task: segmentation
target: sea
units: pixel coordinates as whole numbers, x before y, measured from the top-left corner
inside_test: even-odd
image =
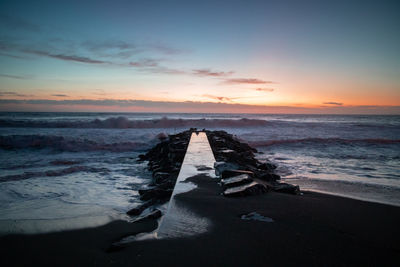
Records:
[[[390,115],[304,115],[248,114],[197,114],[123,113],[25,113],[1,112],[0,117],[0,234],[17,233],[38,233],[99,226],[114,220],[132,220],[125,212],[140,204],[138,189],[148,187],[152,175],[146,168],[146,162],[138,162],[137,157],[159,142],[158,134],[174,134],[192,127],[211,130],[225,130],[258,149],[257,158],[262,161],[269,161],[277,165],[276,171],[284,181],[299,185],[302,190],[320,192],[368,201],[400,206],[400,116]]]

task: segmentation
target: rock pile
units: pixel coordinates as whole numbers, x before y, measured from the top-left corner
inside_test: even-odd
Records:
[[[151,188],[139,190],[140,198],[144,203],[132,209],[127,212],[128,215],[139,215],[146,209],[157,204],[162,204],[169,201],[173,191],[177,177],[185,155],[191,134],[196,129],[192,129],[173,135],[167,136],[161,133],[158,137],[160,142],[145,154],[139,155],[139,161],[148,161],[148,168],[152,173],[152,177]]]
[[[212,149],[216,160],[215,166],[216,174],[221,177],[221,184],[224,190],[223,195],[228,196],[242,196],[260,194],[267,192],[269,190],[280,192],[296,194],[299,193],[299,187],[294,185],[278,182],[280,176],[274,173],[276,166],[269,162],[261,162],[255,158],[256,149],[251,147],[246,143],[241,142],[232,135],[224,131],[206,131]]]
[[[224,131],[210,131],[202,130],[206,132],[208,139],[216,159],[215,167],[216,175],[220,177],[223,190],[223,195],[228,197],[254,195],[265,193],[269,190],[295,194],[299,193],[299,187],[292,185],[278,182],[280,176],[274,173],[276,166],[269,162],[261,162],[253,155],[258,151],[245,143],[241,142],[232,135]],[[197,131],[195,128],[173,135],[166,136],[165,134],[158,135],[160,142],[145,154],[139,155],[139,161],[148,161],[148,168],[152,173],[151,188],[139,190],[140,198],[144,203],[128,211],[127,214],[135,216],[142,214],[143,211],[157,204],[162,204],[168,201],[171,196],[189,143],[192,132]],[[144,219],[148,216],[161,216],[160,212],[153,209],[145,216],[140,219]]]

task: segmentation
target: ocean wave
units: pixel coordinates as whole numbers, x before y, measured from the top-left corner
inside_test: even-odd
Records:
[[[400,144],[400,139],[353,139],[331,138],[304,138],[302,139],[288,139],[276,140],[254,141],[250,141],[249,144],[254,147],[258,147],[278,145],[293,144],[311,143],[316,144],[354,144],[358,143],[373,144]]]
[[[85,166],[73,166],[75,167],[70,167],[61,169],[44,171],[45,172],[25,172],[21,174],[11,175],[1,176],[0,178],[0,182],[13,181],[23,180],[32,178],[37,177],[53,177],[67,175],[72,173],[81,172],[108,172],[109,170],[105,168],[97,168]]]
[[[123,152],[142,150],[149,148],[150,144],[138,142],[134,142],[106,143],[99,143],[94,141],[83,139],[69,139],[62,136],[42,135],[9,135],[7,136],[0,136],[0,149],[4,149],[8,150],[15,149],[48,149],[48,148],[59,151],[75,152],[92,151],[100,151]]]
[[[122,116],[117,117],[113,117],[102,120],[98,119],[87,121],[68,121],[62,120],[58,121],[48,120],[20,120],[6,119],[0,120],[0,127],[49,128],[114,128],[118,129],[135,128],[174,128],[183,127],[187,128],[194,127],[198,128],[203,127],[251,127],[264,126],[268,125],[267,120],[241,118],[243,119],[171,119],[164,117],[160,119],[142,120],[131,120]]]

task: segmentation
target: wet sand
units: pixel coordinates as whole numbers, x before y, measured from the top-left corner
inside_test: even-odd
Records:
[[[131,224],[119,221],[95,228],[38,235],[12,235],[0,237],[2,256],[0,262],[1,266],[39,266],[43,265],[72,266],[121,266],[288,266],[293,265],[300,266],[400,266],[400,208],[392,206],[315,193],[306,192],[302,195],[292,195],[270,192],[263,195],[240,198],[227,198],[220,195],[221,189],[214,178],[198,177],[192,180],[200,186],[193,191],[175,196],[176,200],[199,215],[208,218],[212,223],[207,233],[196,236],[174,239],[137,241],[118,251],[106,252],[111,243],[126,235],[146,231],[150,231],[156,227],[155,221],[150,221]],[[250,221],[242,220],[240,216],[254,211],[273,219],[275,222]]]

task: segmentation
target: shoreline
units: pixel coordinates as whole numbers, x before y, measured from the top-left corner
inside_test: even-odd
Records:
[[[38,231],[36,232],[31,230],[21,231],[10,231],[7,233],[0,231],[0,238],[11,235],[33,235],[54,234],[64,232],[75,231],[79,231],[97,228],[103,227],[116,222],[133,223],[135,220],[140,218],[140,216],[134,217],[130,217],[124,220],[122,217],[126,217],[126,213],[121,213],[120,218],[116,218],[110,219],[105,223],[101,223],[96,225],[90,226],[81,227],[77,226],[76,227],[50,231]],[[301,189],[300,194],[314,194],[324,196],[324,195],[329,196],[352,200],[360,201],[369,204],[377,204],[387,206],[389,206],[400,209],[400,205],[398,205],[391,203],[356,197],[338,193],[334,193],[321,190],[313,189]],[[48,221],[49,224],[53,221],[57,221],[66,222],[70,220],[70,218],[64,219],[42,219],[38,220],[34,219],[14,220],[9,219],[0,221],[0,227],[2,222],[13,222],[18,224],[25,224],[31,221]],[[94,216],[90,216],[86,217],[76,218],[71,218],[71,219],[84,220],[87,218],[91,218]],[[166,212],[166,207],[162,211]],[[157,206],[158,210],[161,208]],[[191,189],[194,190],[195,188]]]
[[[374,204],[378,204],[390,206],[398,208],[400,208],[400,204],[398,205],[392,203],[381,201],[368,199],[360,197],[352,196],[347,195],[338,193],[334,193],[321,190],[313,189],[302,189],[301,192],[304,193],[304,192],[315,193],[323,195],[327,195],[332,196],[343,198],[360,201],[369,203]]]
[[[400,188],[394,186],[371,183],[359,183],[343,180],[335,180],[304,178],[284,178],[283,176],[282,181],[299,185],[302,191],[309,191],[331,195],[364,201],[374,203],[378,203],[393,206],[400,207],[400,200],[399,198]]]
[[[398,242],[400,235],[400,207],[368,202],[313,192],[303,191],[303,195],[292,195],[273,192],[266,194],[241,198],[227,198],[220,195],[220,188],[215,179],[203,178],[189,178],[199,186],[192,191],[175,196],[178,201],[196,214],[209,219],[212,225],[206,233],[184,238],[135,241],[120,250],[111,253],[106,251],[112,243],[126,235],[142,232],[149,232],[157,227],[155,219],[134,223],[116,221],[100,227],[33,235],[11,235],[0,237],[1,248],[7,257],[2,257],[3,266],[18,266],[24,264],[31,266],[39,264],[52,265],[71,265],[82,264],[110,266],[115,265],[145,266],[162,264],[179,266],[190,265],[201,266],[207,264],[212,266],[221,265],[250,265],[254,266],[277,265],[383,265],[398,265],[400,261],[400,246]],[[239,219],[241,215],[254,211],[264,216],[272,218],[275,222],[246,221]],[[186,253],[175,256],[184,247]]]
[[[256,150],[223,131],[207,131],[207,136],[199,134],[195,128],[184,132],[168,137],[164,133],[158,136],[161,142],[146,153],[138,156],[138,161],[148,161],[149,170],[153,172],[151,186],[138,191],[142,204],[128,211],[133,221],[115,221],[98,227],[38,234],[14,234],[0,237],[1,249],[7,256],[0,259],[2,266],[22,266],[55,265],[60,266],[92,265],[145,266],[153,265],[182,266],[269,266],[374,265],[398,266],[400,262],[400,229],[400,207],[330,194],[304,190],[300,192],[299,186],[281,182],[279,175],[275,173],[276,166],[267,159],[262,162],[255,158]],[[161,211],[158,206],[168,203],[168,212]],[[164,231],[159,231],[164,226]]]

